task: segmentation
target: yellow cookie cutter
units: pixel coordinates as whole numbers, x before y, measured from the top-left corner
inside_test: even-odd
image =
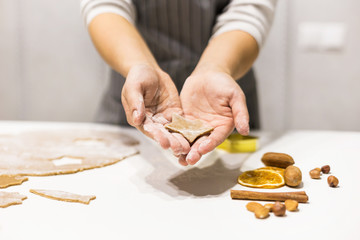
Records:
[[[252,152],[256,151],[258,146],[258,137],[252,136],[243,136],[237,133],[233,133],[222,143],[216,148],[221,149],[231,153]]]

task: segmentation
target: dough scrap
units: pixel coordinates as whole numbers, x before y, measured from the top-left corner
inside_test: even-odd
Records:
[[[91,200],[93,200],[97,197],[93,195],[81,195],[62,191],[52,190],[34,189],[30,189],[30,193],[36,194],[43,197],[55,200],[69,202],[74,202],[86,204],[89,204]]]
[[[10,186],[17,185],[19,185],[23,183],[23,182],[28,180],[28,178],[23,176],[15,175],[11,175],[4,174],[0,175],[0,188],[6,188]]]
[[[22,204],[22,201],[26,199],[28,197],[20,194],[16,192],[0,192],[0,206],[1,208],[5,208],[12,205]]]
[[[10,175],[35,176],[47,176],[51,175],[75,173],[81,171],[110,165],[138,153],[138,150],[134,147],[139,142],[130,136],[123,133],[118,128],[106,129],[66,129],[62,130],[56,130],[28,131],[12,135],[0,135],[0,173]],[[72,163],[59,165],[57,161],[60,161],[64,158],[69,158],[78,159],[79,163],[77,164]]]
[[[173,114],[172,117],[172,122],[166,125],[165,124],[165,128],[173,132],[176,132],[182,134],[189,142],[191,144],[199,137],[205,135],[209,133],[213,130],[213,128],[205,124],[205,123],[198,119],[194,120],[185,119],[185,118],[177,114]]]

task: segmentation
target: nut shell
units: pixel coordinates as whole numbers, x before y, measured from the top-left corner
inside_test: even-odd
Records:
[[[298,202],[295,200],[294,200],[289,199],[285,201],[285,204],[286,210],[291,211],[297,211],[298,209]]]
[[[247,210],[253,212],[255,212],[256,209],[259,208],[263,207],[263,205],[257,202],[249,202],[246,206]]]
[[[300,185],[302,181],[302,173],[300,169],[298,167],[294,166],[288,166],[285,170],[284,176],[286,185],[293,187],[296,187]]]
[[[319,169],[315,168],[316,169],[312,169],[309,173],[310,177],[313,179],[320,179],[321,173]]]
[[[327,180],[329,185],[329,186],[334,188],[338,186],[339,182],[339,181],[336,177],[331,175],[332,176],[329,176]]]
[[[263,219],[268,217],[269,215],[269,209],[266,208],[262,206],[258,208],[256,208],[254,213],[255,213],[256,218]]]
[[[273,207],[273,212],[275,216],[284,216],[286,212],[286,208],[285,205],[277,201],[277,203],[276,201]]]
[[[285,168],[295,163],[293,159],[290,155],[283,153],[268,152],[263,155],[261,160],[266,166],[270,166],[282,168]]]
[[[330,171],[330,166],[329,165],[325,165],[321,167],[321,172],[325,174],[328,174]]]
[[[263,206],[268,209],[269,209],[270,212],[272,212],[272,207],[273,209],[274,204],[270,203],[268,203]]]

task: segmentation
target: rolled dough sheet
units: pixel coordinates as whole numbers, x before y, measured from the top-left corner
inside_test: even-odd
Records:
[[[194,120],[185,119],[185,118],[177,114],[173,114],[172,117],[172,122],[166,125],[164,127],[172,132],[176,132],[181,134],[188,140],[190,144],[194,142],[198,137],[205,135],[209,133],[213,130],[213,128],[207,125],[202,121],[198,119]]]
[[[139,142],[133,138],[119,131],[113,130],[73,129],[66,129],[64,130],[29,131],[13,135],[0,135],[0,174],[31,176],[43,176],[74,173],[81,171],[110,165],[138,153],[138,151],[135,147]],[[70,158],[78,161],[68,163],[61,161]],[[58,164],[62,162],[66,164]]]
[[[97,197],[93,195],[81,195],[62,191],[52,190],[34,189],[30,189],[30,193],[36,194],[43,197],[55,200],[69,202],[74,202],[86,204],[89,204],[90,201],[95,199]]]
[[[23,183],[23,182],[28,180],[28,178],[23,176],[15,175],[10,175],[2,174],[4,175],[0,175],[0,188],[6,188],[10,186],[17,185],[19,185]]]
[[[22,204],[22,201],[26,199],[28,197],[20,194],[16,192],[0,192],[0,206],[1,208],[5,208],[12,205]]]

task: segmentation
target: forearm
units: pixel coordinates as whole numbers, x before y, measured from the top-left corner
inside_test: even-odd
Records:
[[[106,13],[96,16],[89,25],[89,32],[92,40],[99,53],[108,64],[115,70],[124,76],[126,76],[133,65],[144,64],[157,68],[158,66],[155,59],[151,53],[145,42],[134,26],[122,17],[116,14],[110,13]]]
[[[215,37],[210,41],[203,53],[193,73],[194,74],[206,71],[218,70],[226,73],[230,75],[235,79],[239,79],[250,69],[258,54],[259,50],[256,40],[252,36],[245,32],[236,30],[237,31],[232,31],[226,32]]]

